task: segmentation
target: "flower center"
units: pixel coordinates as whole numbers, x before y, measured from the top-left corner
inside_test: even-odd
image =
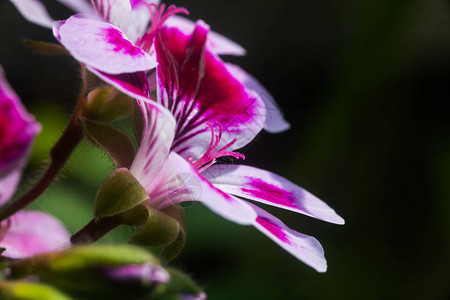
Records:
[[[210,129],[211,135],[211,140],[208,148],[205,152],[201,158],[194,162],[192,160],[190,156],[188,157],[188,161],[196,168],[199,173],[204,171],[212,165],[217,162],[217,158],[227,156],[232,156],[237,159],[241,158],[245,159],[244,155],[240,153],[231,151],[227,151],[237,140],[236,138],[218,150],[216,150],[219,143],[222,137],[223,129],[220,123],[216,122],[219,128],[219,133],[215,135],[213,126],[209,123],[206,123]]]
[[[144,3],[149,11],[151,19],[151,23],[146,33],[137,41],[136,45],[148,53],[150,53],[153,42],[155,37],[158,30],[168,18],[176,14],[184,13],[188,15],[189,14],[188,10],[182,7],[178,8],[174,5],[170,5],[166,10],[166,6],[163,4],[160,5],[159,10],[157,5],[152,3],[153,4]]]

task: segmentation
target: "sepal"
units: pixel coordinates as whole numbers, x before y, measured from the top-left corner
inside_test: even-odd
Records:
[[[144,125],[142,116],[142,112],[141,109],[136,101],[135,101],[132,106],[132,122],[134,133],[139,144],[141,143],[141,139],[142,139]]]
[[[85,107],[85,115],[90,119],[106,122],[112,122],[125,117],[130,114],[131,110],[131,106],[134,101],[132,98],[118,91],[117,89],[111,87],[109,88],[96,89],[89,93],[87,100],[87,103]]]
[[[123,168],[129,168],[133,161],[137,151],[135,144],[129,135],[123,131],[107,123],[88,119],[83,117],[79,118],[84,134],[91,143],[105,151],[115,164],[116,169]]]
[[[125,168],[120,168],[113,172],[103,183],[99,188],[96,197],[94,205],[94,216],[97,218],[116,215],[126,211],[149,199],[149,197],[144,189],[136,178]]]
[[[177,220],[181,226],[179,233],[177,237],[172,244],[171,244],[162,250],[160,257],[161,260],[167,263],[175,259],[181,252],[185,245],[186,239],[186,233],[185,214],[184,210],[181,206],[177,205],[173,205],[163,210],[167,214]]]
[[[91,92],[96,89],[101,89],[110,87],[110,85],[101,79],[96,75],[89,70],[90,69],[85,68],[84,74],[84,78],[86,85],[86,93],[85,91],[86,96]]]
[[[125,214],[121,215],[127,224],[136,224],[135,221],[126,221],[126,219],[130,219],[134,215],[136,215],[140,221],[146,219],[145,223],[141,224],[143,225],[142,229],[131,238],[130,242],[139,245],[149,247],[165,247],[171,245],[178,237],[181,227],[180,223],[177,220],[165,213],[157,210],[145,205],[140,205],[140,206]]]
[[[163,249],[162,254],[161,252],[160,259],[166,263],[170,262],[176,258],[181,252],[185,245],[186,239],[186,232],[184,228],[180,228],[177,238],[170,245]]]

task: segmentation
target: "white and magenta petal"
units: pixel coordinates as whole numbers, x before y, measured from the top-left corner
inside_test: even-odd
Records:
[[[222,35],[219,34],[213,31],[211,31],[206,42],[206,46],[208,50],[217,55],[232,55],[241,56],[246,54],[246,50],[241,46]],[[194,29],[196,25],[195,22],[183,17],[175,15],[168,19],[165,23],[166,26],[171,27],[175,27],[180,30],[185,34],[190,34]]]
[[[158,65],[155,60],[140,48],[132,44],[125,36],[119,28],[112,24],[80,15],[76,15],[71,17],[65,21],[57,22],[54,27],[54,35],[71,54],[76,59],[83,63],[102,72],[112,74],[129,73],[150,70]]]
[[[9,85],[4,76],[3,71],[0,65],[0,204],[4,204],[12,195],[15,191],[28,158],[35,136],[40,132],[40,125],[35,121],[34,117],[26,112],[18,97]]]
[[[12,258],[22,258],[33,255],[64,248],[70,245],[70,235],[60,221],[53,217],[42,212],[34,211],[21,211],[1,222],[1,231],[3,236],[0,240],[0,247],[6,249],[1,255]]]
[[[162,209],[166,207],[177,203],[189,201],[200,201],[214,212],[233,222],[244,225],[250,225],[256,216],[254,210],[244,201],[230,195],[216,188],[206,179],[200,175],[192,165],[176,153],[171,152],[167,163],[163,169],[164,175],[158,175],[165,178],[172,178],[172,182],[169,186],[177,187],[177,189],[172,188],[167,198],[164,202],[160,203],[158,209]],[[162,184],[158,186],[164,188]],[[154,195],[150,194],[151,198]],[[173,175],[168,174],[169,172]]]
[[[110,84],[125,94],[133,98],[148,102],[153,100],[150,99],[150,88],[148,80],[146,75],[144,71],[135,72],[131,73],[115,74],[110,74],[102,72],[94,68],[88,67],[89,70],[104,81]]]
[[[52,28],[52,25],[54,21],[50,16],[47,11],[44,5],[38,0],[10,0],[15,6],[25,19],[32,23],[48,28]]]
[[[140,147],[129,171],[134,175],[149,194],[153,189],[154,182],[156,177],[167,160],[173,140],[175,131],[175,121],[172,115],[166,109],[155,102],[141,101],[137,101],[142,113],[143,123],[143,132]]]
[[[325,272],[327,268],[326,260],[324,256],[324,252],[322,247],[318,240],[313,237],[295,231],[286,226],[286,225],[277,218],[256,206],[252,205],[257,215],[253,223],[256,228],[298,259],[319,272]]]
[[[97,12],[97,14],[105,20],[110,22],[120,28],[123,32],[127,31],[130,20],[131,12],[131,5],[129,0],[90,0]]]
[[[249,89],[255,92],[263,101],[266,107],[266,117],[264,127],[265,130],[272,133],[277,133],[290,129],[290,124],[284,119],[283,115],[277,105],[272,96],[262,84],[251,75],[244,71],[243,69],[236,65],[228,63],[225,64],[229,72]]]
[[[344,220],[331,208],[324,202],[305,190],[286,179],[273,173],[253,167],[241,165],[213,165],[205,171],[203,175],[207,178],[218,188],[228,193],[241,197],[300,213],[325,221],[337,224],[344,224]]]
[[[221,59],[205,49],[205,43],[209,27],[200,20],[190,36],[175,28],[162,27],[156,38],[155,46],[158,63],[157,72],[157,83],[158,101],[170,110],[177,120],[177,130],[173,150],[186,157],[191,156],[198,159],[209,144],[211,140],[208,123],[213,126],[215,131],[219,131],[220,126],[223,130],[223,138],[219,147],[223,146],[236,139],[231,150],[241,148],[250,142],[260,131],[264,125],[265,117],[265,106],[261,99],[232,76]]]

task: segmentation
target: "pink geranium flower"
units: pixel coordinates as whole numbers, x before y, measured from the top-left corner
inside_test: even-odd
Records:
[[[142,112],[144,125],[141,145],[130,170],[146,190],[150,199],[146,204],[160,210],[177,203],[188,201],[201,201],[215,212],[230,220],[241,224],[254,226],[296,257],[321,272],[326,271],[326,262],[321,244],[314,238],[297,232],[289,228],[278,219],[252,203],[242,200],[238,197],[283,208],[337,224],[343,224],[344,220],[322,201],[290,181],[270,172],[242,165],[216,165],[217,158],[225,156],[244,157],[233,151],[247,145],[263,128],[273,132],[283,131],[289,127],[267,93],[261,93],[263,88],[255,79],[237,67],[225,64],[218,56],[216,51],[208,48],[208,26],[200,20],[190,33],[186,28],[163,27],[155,34],[151,44],[158,64],[155,76],[148,81],[144,73],[122,74],[116,76],[103,72],[97,72],[98,75],[138,100]],[[69,50],[77,48],[64,42],[66,33],[64,27],[82,28],[76,19],[69,19],[56,29],[56,35]],[[155,85],[157,92],[157,100],[164,108],[153,102],[149,96],[149,87]],[[272,118],[268,118],[268,109],[273,109],[277,112]]]
[[[165,109],[152,102],[138,100],[143,114],[144,127],[140,148],[130,170],[145,188],[151,199],[147,204],[157,209],[163,209],[174,204],[187,201],[201,201],[213,211],[234,222],[245,225],[252,225],[296,257],[320,272],[326,271],[326,263],[322,247],[315,238],[299,233],[289,228],[278,219],[254,204],[240,199],[243,198],[293,211],[333,223],[343,224],[344,220],[325,203],[308,192],[286,179],[267,171],[243,165],[224,165],[216,164],[218,158],[228,156],[238,159],[244,156],[234,151],[249,143],[262,128],[281,127],[284,121],[280,116],[277,122],[266,123],[265,103],[250,89],[240,83],[217,56],[205,47],[209,27],[200,21],[191,34],[185,34],[176,28],[162,28],[155,39],[156,56],[159,63],[156,74],[158,101]]]
[[[235,140],[219,148],[223,132],[214,133],[211,125],[206,126],[210,129],[210,145],[198,159],[187,159],[170,150],[173,144],[177,125],[175,119],[166,109],[155,103],[138,101],[143,113],[144,126],[141,145],[131,167],[130,171],[146,190],[150,199],[146,204],[156,209],[161,210],[178,203],[189,201],[200,201],[216,213],[231,221],[244,225],[252,225],[293,255],[321,273],[326,270],[326,262],[321,244],[314,238],[297,232],[289,228],[281,221],[261,208],[241,198],[279,207],[333,223],[343,224],[344,220],[333,211],[328,205],[305,190],[284,178],[267,171],[243,165],[225,165],[215,164],[217,158],[225,156],[243,157],[238,153],[230,151]],[[184,139],[185,146],[189,144],[189,139]]]
[[[28,113],[22,105],[18,97],[8,84],[4,76],[2,68],[0,66],[0,205],[4,204],[12,195],[15,191],[21,176],[22,171],[26,164],[28,157],[34,138],[40,130],[40,125],[35,121],[33,116]]]

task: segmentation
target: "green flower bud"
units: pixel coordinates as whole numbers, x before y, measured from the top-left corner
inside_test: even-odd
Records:
[[[71,298],[52,287],[45,284],[35,282],[17,281],[2,281],[0,284],[0,299],[5,300],[37,300],[35,299],[44,300],[71,300]]]
[[[75,247],[62,251],[31,257],[14,263],[10,266],[11,278],[15,278],[32,275],[64,292],[77,297],[92,299],[132,299],[148,294],[159,284],[167,283],[171,277],[159,264],[155,257],[143,249],[132,246],[103,246],[89,246]]]

